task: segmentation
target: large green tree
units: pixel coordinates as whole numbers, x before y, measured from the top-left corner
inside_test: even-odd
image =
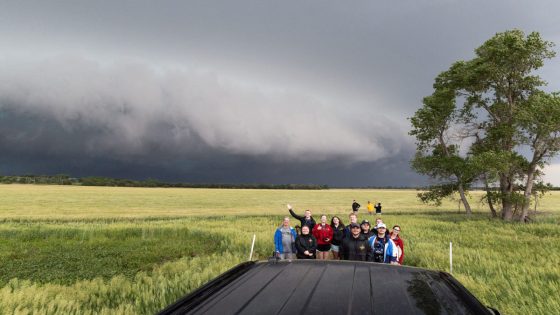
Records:
[[[420,199],[425,202],[432,202],[439,206],[442,199],[449,196],[457,191],[468,215],[472,213],[465,191],[472,181],[472,174],[470,174],[468,160],[459,155],[459,148],[455,143],[456,137],[452,129],[457,113],[455,106],[455,91],[446,86],[444,77],[448,74],[444,73],[436,79],[436,91],[430,96],[424,98],[423,102],[424,106],[416,112],[415,116],[410,119],[413,127],[410,134],[415,136],[417,140],[417,151],[411,166],[419,173],[427,175],[437,180],[436,184],[432,185],[428,191],[419,194]]]
[[[537,93],[531,96],[527,105],[520,110],[519,119],[519,123],[522,133],[521,141],[530,148],[532,153],[525,168],[525,183],[523,197],[521,220],[527,217],[530,204],[530,198],[533,193],[533,187],[540,174],[539,169],[544,168],[546,161],[560,152],[560,95],[556,93],[551,94]]]
[[[557,95],[544,93],[541,89],[546,83],[534,72],[543,66],[545,60],[554,57],[553,44],[544,40],[535,32],[525,35],[521,30],[512,30],[497,34],[475,50],[476,57],[467,61],[458,61],[436,78],[434,85],[434,93],[424,99],[423,106],[411,119],[412,127],[410,134],[417,138],[417,153],[411,165],[421,173],[429,175],[441,184],[432,186],[428,193],[435,191],[444,184],[452,187],[446,191],[448,195],[456,191],[464,198],[464,190],[476,181],[483,181],[487,188],[487,199],[493,213],[495,200],[501,208],[501,217],[505,220],[512,220],[516,211],[522,221],[526,216],[533,185],[540,175],[539,171],[548,159],[559,152],[558,135],[560,130]],[[441,138],[442,130],[444,134],[454,133],[454,137]],[[450,159],[458,161],[450,166]],[[498,191],[492,191],[490,187],[497,187]]]

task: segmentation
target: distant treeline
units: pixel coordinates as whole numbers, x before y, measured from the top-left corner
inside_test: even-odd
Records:
[[[0,176],[0,183],[7,184],[37,184],[68,185],[99,186],[132,187],[152,187],[175,188],[210,188],[233,189],[276,189],[321,190],[333,188],[356,189],[424,189],[421,187],[389,186],[346,187],[330,187],[327,185],[305,184],[259,184],[255,183],[249,184],[234,184],[212,183],[169,183],[160,181],[155,179],[139,180],[121,179],[105,177],[87,177],[81,178],[71,177],[65,174],[58,174],[56,175],[26,175]],[[559,191],[560,187],[547,186],[547,190]],[[484,190],[484,187],[473,187],[473,190]]]
[[[9,184],[15,183],[18,184],[45,184],[66,185],[79,184],[79,178],[71,178],[70,176],[62,174],[56,175],[28,175],[6,176],[0,176],[0,183]]]
[[[313,190],[328,189],[328,185],[300,184],[224,184],[216,183],[212,184],[206,183],[201,184],[187,183],[168,183],[153,179],[149,179],[140,181],[125,179],[118,179],[103,177],[86,177],[80,179],[81,185],[88,186],[108,186],[131,187],[153,187],[176,188],[231,188],[254,189],[302,189]]]
[[[95,177],[73,178],[68,175],[62,174],[57,175],[33,175],[11,176],[0,176],[0,183],[10,184],[14,183],[21,184],[43,184],[66,185],[101,186],[128,187],[152,187],[175,188],[211,188],[234,189],[290,189],[313,190],[329,189],[329,185],[299,184],[225,184],[215,183],[211,184],[205,183],[200,184],[190,183],[168,183],[153,179],[141,180],[120,179],[105,177]]]

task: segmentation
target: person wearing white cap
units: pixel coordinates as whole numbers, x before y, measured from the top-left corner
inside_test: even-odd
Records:
[[[394,243],[386,232],[386,226],[383,222],[376,225],[377,231],[377,235],[370,237],[368,241],[370,245],[372,252],[370,256],[374,262],[385,263],[398,264],[397,257],[397,251],[395,243]]]
[[[377,219],[376,217],[375,224],[374,223],[373,228],[371,229],[373,232],[374,237],[376,234],[377,236],[378,231],[377,233],[377,225],[381,223],[383,223],[382,219],[378,217]]]

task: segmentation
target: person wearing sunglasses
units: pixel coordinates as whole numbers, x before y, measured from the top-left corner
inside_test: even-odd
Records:
[[[391,234],[390,232],[390,237],[391,239],[395,244],[397,248],[397,260],[400,266],[401,265],[403,264],[404,256],[404,244],[402,238],[400,238],[400,234],[401,228],[398,224],[393,227]]]

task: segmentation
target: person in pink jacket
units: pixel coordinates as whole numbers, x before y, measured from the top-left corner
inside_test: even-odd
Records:
[[[333,236],[333,231],[331,226],[327,222],[327,215],[322,215],[320,219],[320,224],[316,224],[313,229],[312,233],[317,240],[317,259],[328,259],[331,247],[331,244]]]

